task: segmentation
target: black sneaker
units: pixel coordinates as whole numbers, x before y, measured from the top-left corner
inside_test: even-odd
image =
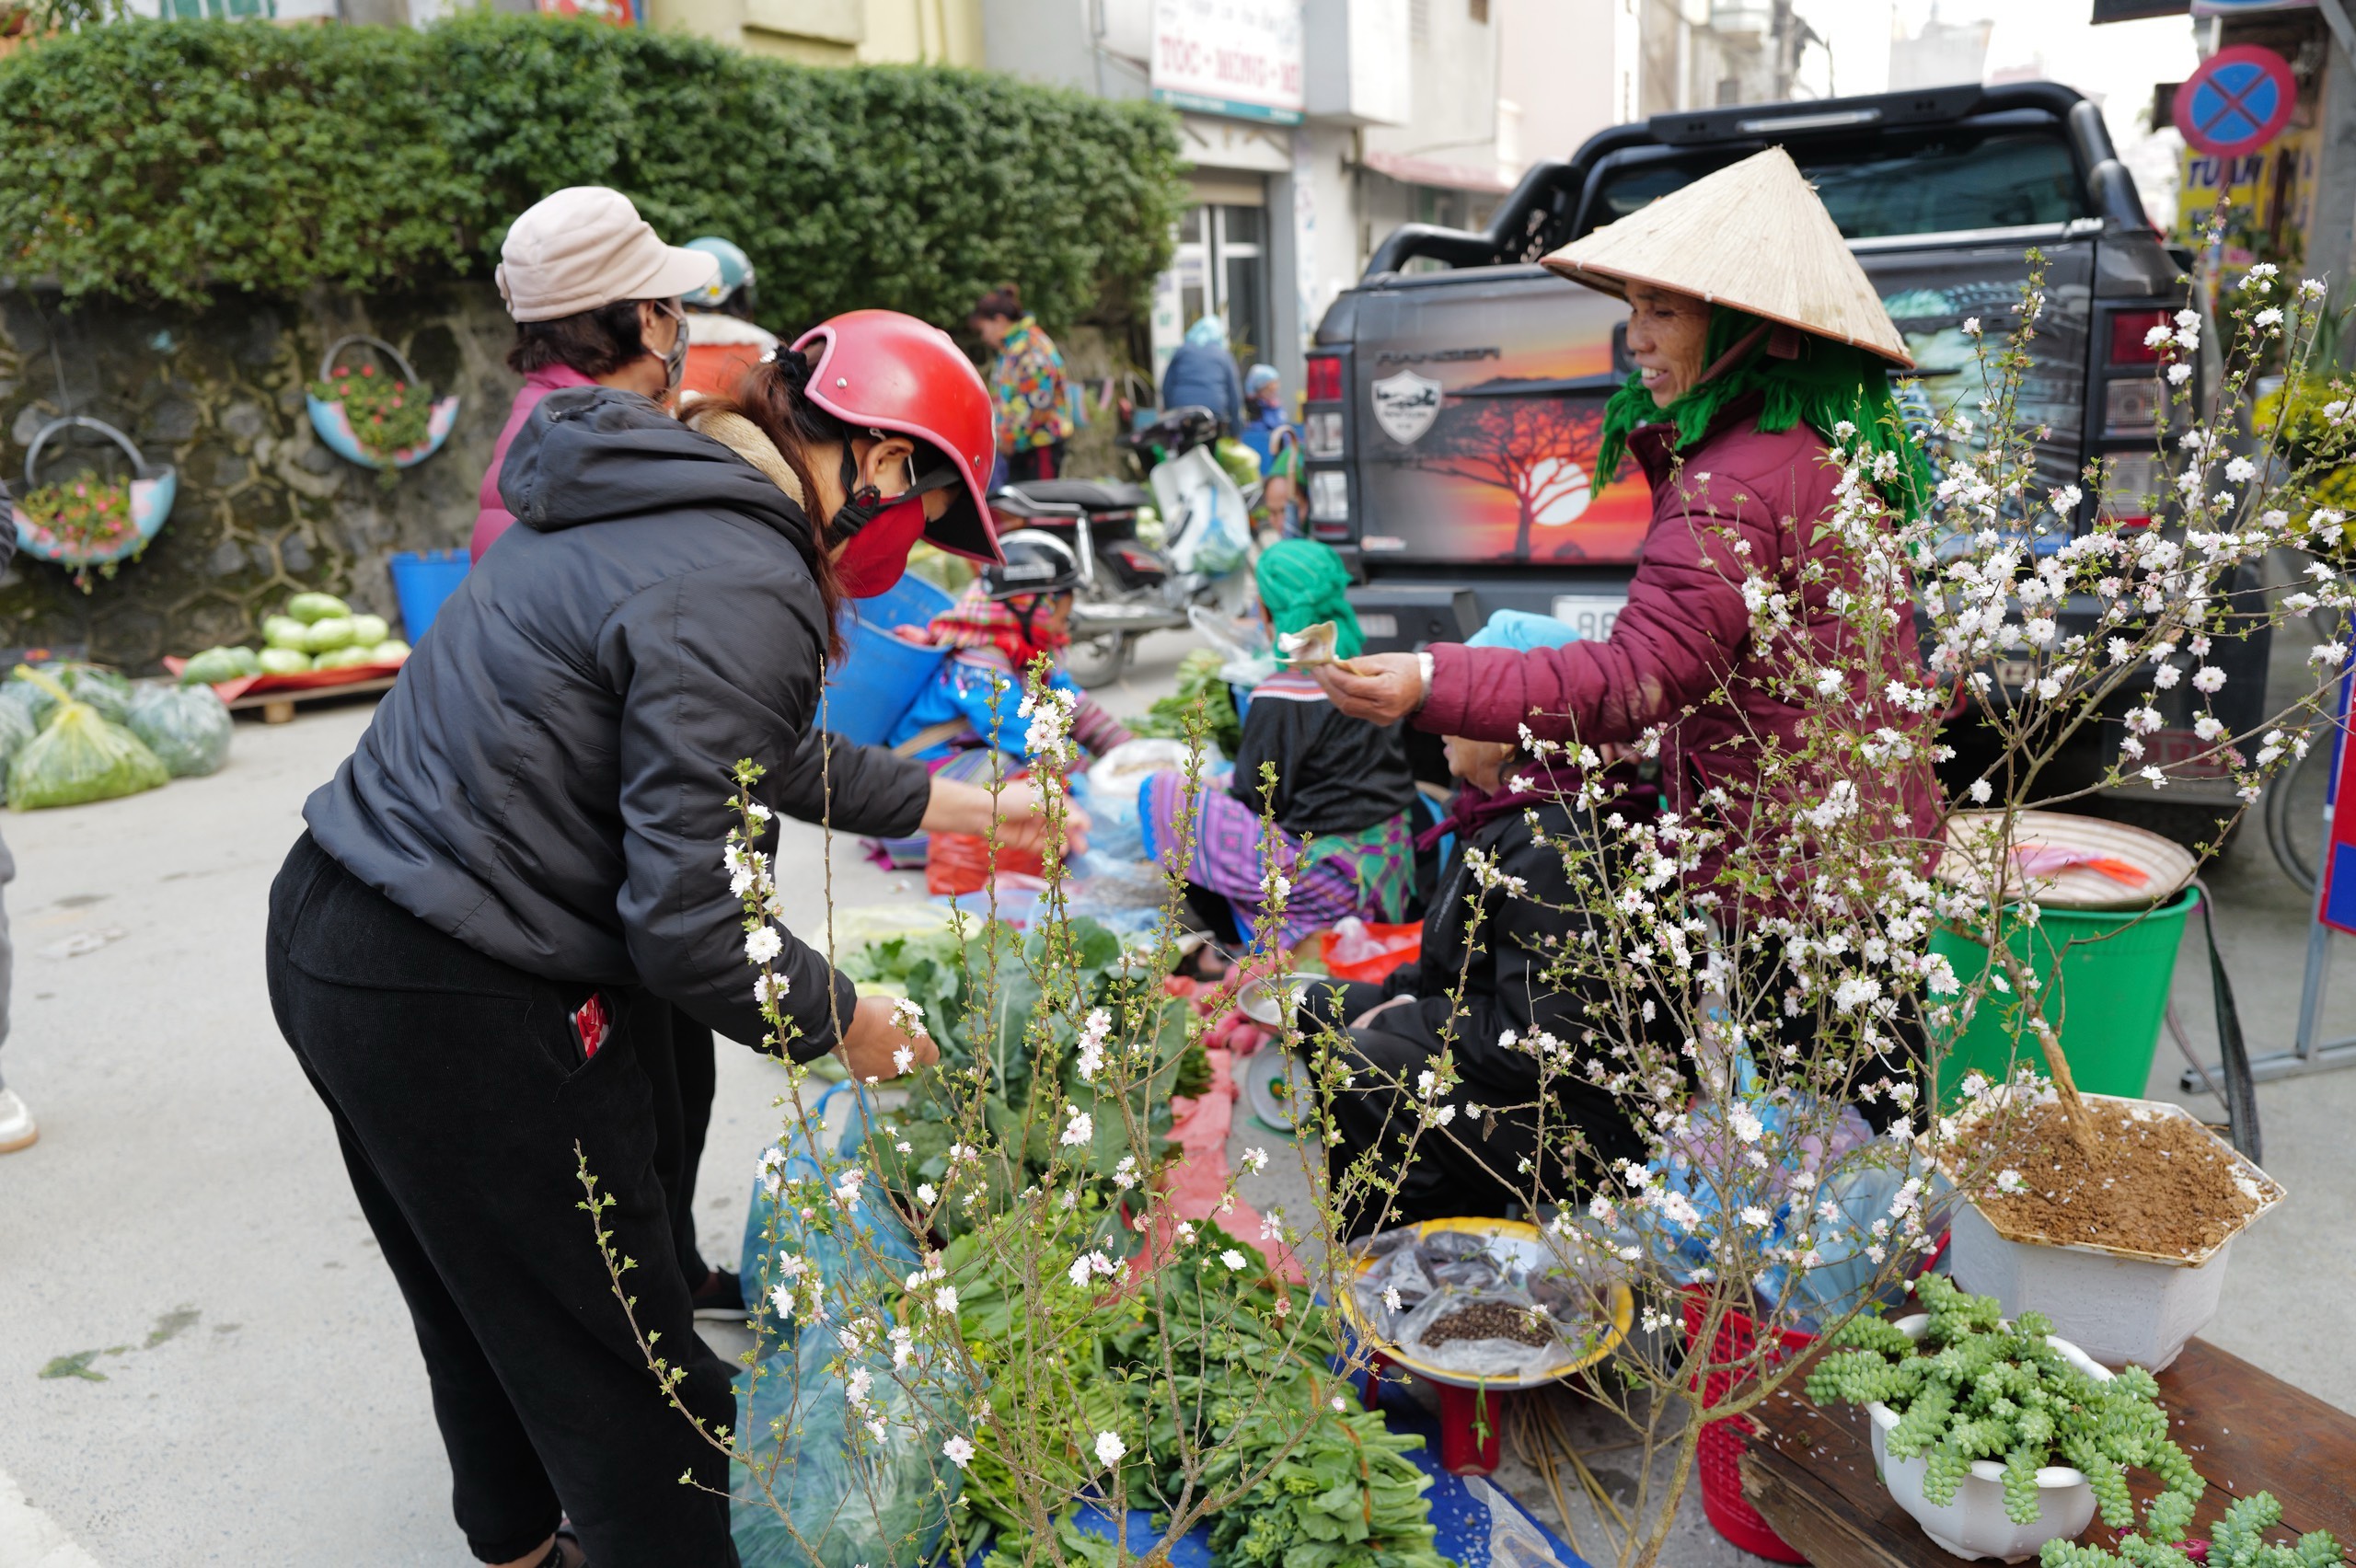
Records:
[[[746,1314],[739,1275],[733,1271],[713,1268],[702,1286],[691,1293],[691,1305],[697,1320],[744,1321]]]

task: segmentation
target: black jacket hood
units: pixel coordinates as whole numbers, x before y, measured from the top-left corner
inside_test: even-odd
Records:
[[[722,443],[695,432],[639,394],[605,386],[560,388],[540,399],[512,443],[499,476],[501,495],[520,525],[545,533],[615,520],[690,510],[726,511],[758,522],[784,535],[807,561],[812,553],[812,532],[803,513],[777,485]]]

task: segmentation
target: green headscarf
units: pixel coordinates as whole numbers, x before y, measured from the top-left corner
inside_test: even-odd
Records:
[[[1634,373],[1608,401],[1596,469],[1608,479],[1616,477],[1628,436],[1641,425],[1668,421],[1677,428],[1676,448],[1681,450],[1700,440],[1725,406],[1754,391],[1765,394],[1759,429],[1778,433],[1802,422],[1831,443],[1835,426],[1845,420],[1855,425],[1871,452],[1893,454],[1900,463],[1896,478],[1879,488],[1886,501],[1909,515],[1920,514],[1934,489],[1934,479],[1919,444],[1908,434],[1890,395],[1885,362],[1870,352],[1809,332],[1798,331],[1799,355],[1792,360],[1772,356],[1767,334],[1736,365],[1686,390],[1665,409],[1659,408]],[[1715,365],[1763,321],[1761,317],[1728,306],[1713,306],[1703,354],[1703,367]]]
[[[1336,657],[1352,658],[1365,646],[1362,631],[1345,595],[1351,579],[1338,554],[1322,543],[1303,539],[1285,539],[1265,549],[1257,561],[1255,575],[1260,596],[1278,633],[1296,634],[1317,623],[1331,620],[1336,628]]]

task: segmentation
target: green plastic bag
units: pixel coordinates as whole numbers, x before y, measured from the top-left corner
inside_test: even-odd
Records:
[[[90,703],[74,699],[50,676],[19,664],[15,678],[40,686],[54,704],[41,732],[17,753],[8,768],[7,800],[18,811],[76,804],[130,795],[165,785],[169,776],[162,761],[129,730],[107,721]]]
[[[1221,437],[1216,443],[1214,454],[1220,466],[1241,489],[1261,479],[1263,476],[1261,463],[1255,452],[1247,444],[1234,437]]]
[[[131,709],[128,729],[153,752],[172,777],[199,777],[217,772],[226,764],[234,725],[228,709],[207,686],[183,686],[151,685],[137,688]]]
[[[69,698],[95,708],[102,718],[119,726],[126,721],[133,688],[126,677],[99,666],[71,661],[53,661],[36,667],[17,665],[13,683],[23,683],[31,695],[28,698],[36,725],[46,728],[56,702]],[[35,673],[44,677],[47,685],[29,679]]]
[[[19,702],[0,702],[0,788],[4,788],[8,766],[17,753],[33,739],[38,732],[28,706]]]

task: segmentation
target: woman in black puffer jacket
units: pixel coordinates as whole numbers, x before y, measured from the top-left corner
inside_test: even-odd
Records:
[[[491,1563],[701,1568],[732,1564],[724,1461],[664,1402],[580,1210],[582,1165],[596,1176],[613,1250],[641,1261],[672,1256],[648,1077],[635,1058],[631,1020],[675,1007],[745,1044],[764,1043],[742,912],[721,862],[737,758],[768,768],[756,795],[775,813],[819,815],[820,696],[838,598],[889,587],[919,534],[985,559],[995,553],[980,489],[993,452],[987,392],[946,335],[907,317],[866,311],[827,322],[749,377],[738,406],[698,406],[690,427],[641,392],[604,386],[551,392],[515,437],[500,486],[518,521],[444,607],[353,755],[305,807],[307,824],[272,889],[267,965],[277,1020],[331,1114],[359,1202],[410,1308],[454,1474],[454,1509],[476,1557]],[[892,1078],[934,1055],[791,931],[765,925],[797,1061],[834,1051],[860,1078]],[[988,830],[989,797],[872,750],[838,746],[827,761],[835,826],[884,833]],[[677,1396],[710,1425],[735,1424],[729,1372],[694,1333],[686,1281],[657,1265],[630,1275],[637,1321],[685,1373]],[[1029,820],[1000,828],[1008,841],[1037,838]],[[578,1540],[555,1539],[568,1511]]]

